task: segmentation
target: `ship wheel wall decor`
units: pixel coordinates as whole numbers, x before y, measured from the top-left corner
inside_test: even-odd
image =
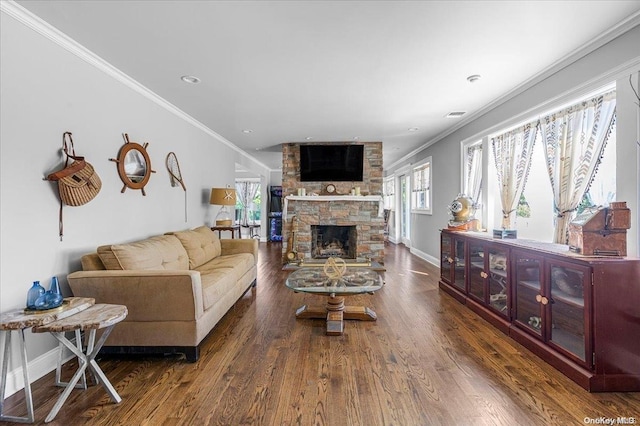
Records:
[[[149,144],[145,143],[142,145],[129,140],[128,134],[124,133],[123,135],[125,143],[120,150],[117,159],[111,158],[108,160],[116,162],[119,175],[124,184],[121,193],[125,192],[126,188],[137,189],[141,190],[143,196],[146,195],[144,188],[150,178],[151,173],[156,173],[151,168],[151,161],[146,149]]]

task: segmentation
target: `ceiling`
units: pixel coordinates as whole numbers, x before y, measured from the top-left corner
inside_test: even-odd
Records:
[[[577,1],[164,1],[31,0],[16,2],[273,170],[282,166],[280,144],[287,142],[325,141],[383,141],[385,166],[390,166],[404,156],[446,134],[492,102],[496,102],[640,9],[640,1]],[[180,79],[184,74],[199,77],[199,84],[187,84]],[[449,112],[467,112],[462,118],[445,118]],[[482,75],[476,83],[467,82],[467,76]]]

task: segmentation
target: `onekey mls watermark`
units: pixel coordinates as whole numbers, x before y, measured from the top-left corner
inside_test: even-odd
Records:
[[[634,425],[639,423],[636,417],[597,417],[593,418],[589,417],[585,417],[583,421],[584,424],[595,425]]]

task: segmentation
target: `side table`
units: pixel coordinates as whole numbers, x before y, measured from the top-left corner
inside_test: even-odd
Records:
[[[33,328],[34,333],[49,332],[61,343],[77,356],[79,365],[78,369],[55,404],[44,421],[49,422],[53,420],[77,383],[84,374],[85,370],[89,367],[115,403],[121,402],[121,398],[95,360],[96,356],[116,324],[124,320],[128,312],[125,305],[96,304],[75,315]],[[65,332],[77,330],[89,331],[89,335],[86,352],[79,349],[65,337]],[[105,329],[96,344],[95,342],[96,332],[100,329]]]
[[[221,232],[224,231],[230,231],[232,239],[236,238],[235,237],[235,234],[237,231],[239,240],[241,237],[241,230],[240,225],[236,224],[235,225],[225,226],[213,226],[211,227],[212,231],[217,231],[220,239],[221,237]]]
[[[64,300],[63,305],[55,309],[34,313],[19,309],[5,313],[0,316],[0,331],[4,342],[2,346],[3,355],[2,362],[2,374],[0,378],[0,421],[8,421],[30,423],[34,423],[34,413],[32,396],[28,370],[28,364],[24,333],[25,328],[43,325],[71,316],[87,309],[96,302],[93,298],[70,297]],[[11,343],[11,331],[18,331],[24,384],[25,400],[28,412],[26,417],[10,416],[4,414],[4,404]]]

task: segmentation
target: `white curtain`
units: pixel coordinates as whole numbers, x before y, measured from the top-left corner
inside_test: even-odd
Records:
[[[491,142],[497,173],[497,178],[500,189],[500,196],[502,207],[502,229],[511,229],[511,219],[525,186],[531,162],[531,158],[539,122],[533,122],[492,138]]]
[[[575,211],[589,187],[594,177],[607,141],[615,124],[616,99],[614,90],[606,94],[578,104],[544,118],[541,130],[547,169],[550,178],[554,199],[554,208],[556,213],[554,239],[554,243],[568,244],[568,225],[573,218]]]
[[[482,188],[482,144],[477,144],[467,148],[467,158],[464,194],[470,197],[477,206]]]
[[[244,181],[237,181],[236,184],[237,198],[242,206],[241,225],[248,225],[249,221],[248,216],[249,209],[260,187],[260,182]]]

